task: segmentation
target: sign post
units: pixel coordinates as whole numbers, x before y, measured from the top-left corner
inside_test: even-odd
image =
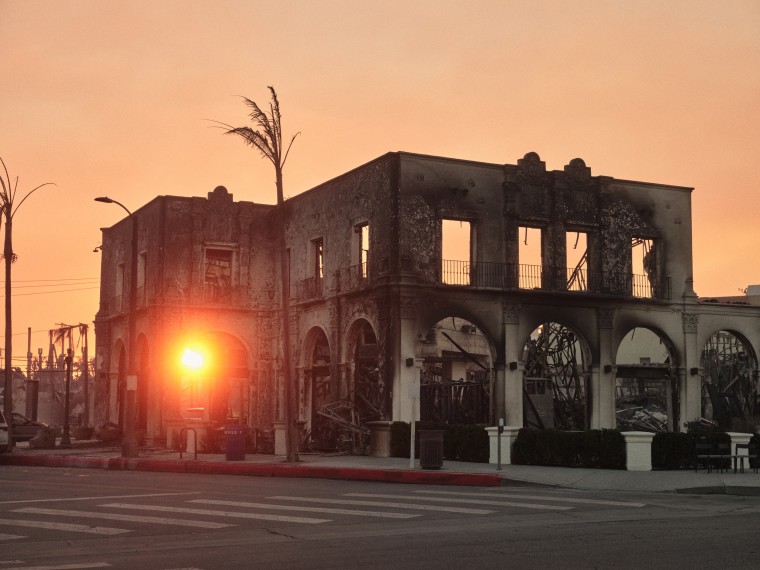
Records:
[[[502,469],[501,441],[504,428],[504,419],[499,417],[498,424],[497,449],[497,471],[501,471]]]
[[[415,448],[416,412],[417,402],[420,397],[420,383],[419,376],[415,376],[409,379],[409,395],[411,402],[412,413],[411,416],[410,443],[410,455],[409,468],[414,470],[415,464]]]

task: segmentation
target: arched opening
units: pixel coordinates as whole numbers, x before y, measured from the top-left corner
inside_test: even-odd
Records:
[[[325,333],[321,328],[315,327],[306,335],[304,355],[305,359],[304,370],[304,380],[301,386],[301,395],[300,399],[303,407],[307,410],[307,420],[311,433],[311,444],[316,449],[332,449],[336,438],[335,429],[329,413],[329,405],[338,400],[337,388],[331,370],[331,355],[329,342]]]
[[[492,345],[488,336],[473,323],[463,318],[451,316],[438,321],[418,343],[418,354],[423,360],[420,382],[420,421],[450,424],[493,424],[493,365],[494,359]]]
[[[147,341],[144,335],[139,335],[137,346],[138,351],[137,370],[137,391],[136,395],[137,411],[136,422],[135,426],[137,430],[147,429],[147,424],[149,393],[149,351]]]
[[[349,349],[347,367],[350,373],[349,398],[354,404],[359,416],[361,426],[369,422],[384,419],[390,415],[389,411],[390,405],[389,392],[386,388],[382,371],[382,362],[378,347],[376,334],[370,323],[364,319],[359,319],[351,326],[347,339]]]
[[[674,372],[674,364],[673,351],[666,339],[654,331],[641,327],[636,327],[626,334],[618,348],[616,359],[615,399],[616,405],[616,417],[618,429],[632,431],[678,431],[679,396],[677,376]]]
[[[523,358],[524,370],[523,374],[524,414],[524,426],[538,429],[585,430],[589,424],[589,412],[588,388],[590,373],[590,351],[586,342],[570,328],[555,322],[548,322],[537,327],[524,345]]]
[[[702,370],[702,417],[717,423],[723,429],[745,429],[744,424],[749,421],[753,424],[760,414],[760,403],[758,399],[757,370],[757,358],[748,342],[733,332],[722,330],[712,335],[703,347],[700,363]]]
[[[198,336],[185,351],[183,359],[186,368],[183,383],[181,401],[182,414],[186,417],[202,419],[217,423],[236,422],[247,423],[247,402],[246,391],[249,374],[247,350],[239,340],[231,335],[219,332],[211,332]]]

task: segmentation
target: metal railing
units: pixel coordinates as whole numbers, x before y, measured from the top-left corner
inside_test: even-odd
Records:
[[[339,291],[346,292],[362,290],[369,285],[367,262],[343,268],[337,270],[337,287]]]
[[[544,267],[540,265],[458,261],[454,260],[442,260],[438,282],[445,285],[479,288],[510,288],[581,292],[603,293],[647,299],[670,299],[670,278],[654,280],[647,275],[615,274],[608,272],[595,272],[585,268]]]
[[[297,283],[297,297],[301,300],[310,300],[323,298],[324,294],[323,290],[324,282],[324,277],[316,277],[307,278]]]

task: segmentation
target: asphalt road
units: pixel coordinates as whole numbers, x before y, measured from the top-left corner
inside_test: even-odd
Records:
[[[760,516],[760,498],[717,495],[682,495],[594,493],[533,487],[484,488],[387,484],[361,482],[67,469],[4,467],[0,471],[0,569],[68,569],[103,568],[161,570],[185,568],[211,569],[278,568],[340,569],[405,568],[466,569],[475,568],[754,568],[760,566],[756,539]]]

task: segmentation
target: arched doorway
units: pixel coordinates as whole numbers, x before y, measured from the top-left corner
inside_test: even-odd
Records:
[[[306,335],[304,353],[304,371],[300,399],[302,407],[306,410],[306,420],[311,433],[311,444],[316,449],[333,449],[335,437],[333,426],[330,420],[328,406],[338,400],[337,387],[331,371],[331,355],[329,342],[323,329],[314,326]]]
[[[136,395],[137,411],[135,428],[139,430],[147,429],[147,424],[149,393],[149,352],[147,340],[144,335],[139,335],[137,345],[138,354],[137,365],[137,391]]]
[[[665,337],[648,328],[636,327],[626,334],[619,346],[616,357],[615,401],[616,405],[616,417],[618,429],[630,431],[678,431],[679,421],[679,396],[677,376],[674,372],[674,351]]]
[[[760,415],[760,406],[757,377],[757,358],[747,340],[730,331],[721,330],[710,337],[703,348],[700,363],[702,370],[702,417],[715,422],[724,429],[745,429],[744,423]]]
[[[389,392],[386,388],[382,367],[382,362],[374,329],[366,319],[358,319],[350,328],[347,336],[348,356],[347,369],[350,374],[350,381],[348,389],[349,397],[358,412],[360,425],[390,417],[390,405]]]
[[[215,423],[238,422],[247,423],[247,385],[249,374],[247,350],[237,338],[226,333],[212,332],[198,336],[188,349],[198,356],[197,367],[188,370],[183,385],[181,406],[183,415],[187,417],[202,418]]]
[[[541,429],[554,428],[564,430],[583,430],[588,428],[590,415],[588,395],[591,357],[587,343],[571,329],[559,323],[548,322],[538,326],[525,343],[523,353],[523,365],[524,423],[526,427]]]
[[[491,340],[483,331],[469,320],[452,316],[438,321],[418,343],[418,354],[423,360],[420,382],[420,421],[451,424],[491,424],[493,419],[493,353]]]

